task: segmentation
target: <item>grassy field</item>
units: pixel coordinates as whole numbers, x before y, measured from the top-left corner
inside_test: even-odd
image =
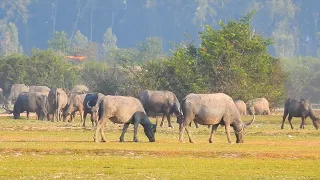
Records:
[[[174,129],[165,128],[158,128],[155,143],[149,143],[143,132],[143,127],[138,127],[140,143],[132,143],[133,133],[132,126],[128,131],[125,138],[125,143],[118,142],[122,126],[113,124],[109,122],[106,131],[107,143],[93,143],[93,136],[94,130],[90,128],[81,128],[79,121],[71,123],[55,123],[21,119],[15,120],[8,118],[0,118],[0,179],[140,179],[320,179],[320,131],[315,130],[309,118],[305,130],[298,129],[302,120],[295,118],[293,122],[296,129],[291,130],[287,123],[284,130],[280,130],[281,116],[257,116],[256,120],[252,126],[245,130],[245,140],[243,144],[228,144],[223,128],[219,127],[214,144],[208,144],[209,130],[205,125],[198,129],[191,128],[196,144],[191,144],[187,141],[183,143],[178,142],[178,127],[176,123]],[[243,117],[243,121],[247,121],[252,117]],[[232,132],[232,140],[235,141],[235,137]]]

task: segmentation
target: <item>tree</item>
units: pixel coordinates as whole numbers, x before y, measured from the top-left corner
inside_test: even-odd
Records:
[[[68,41],[67,34],[63,31],[58,31],[54,32],[52,39],[48,41],[48,44],[49,48],[50,48],[63,54],[65,54],[67,52],[68,48]]]
[[[140,51],[139,56],[141,58],[140,61],[141,62],[148,60],[160,58],[164,53],[163,54],[162,38],[158,37],[149,37],[144,41],[139,43],[138,46],[138,50]]]
[[[0,36],[2,37],[0,40],[0,54],[5,55],[9,55],[15,53],[20,53],[23,51],[21,46],[19,44],[18,34],[18,30],[15,24],[10,22],[9,24],[2,25],[0,28]]]
[[[294,21],[297,14],[298,7],[296,5],[292,0],[273,0],[266,2],[269,11],[269,15],[272,20],[274,25],[274,29],[272,33],[272,37],[273,37],[275,42],[274,47],[277,57],[292,57],[296,54],[297,46],[299,45],[297,36],[298,32],[298,28],[294,25],[293,21]]]
[[[76,67],[66,62],[63,56],[57,54],[51,50],[41,51],[43,50],[33,49],[32,56],[29,57],[27,61],[27,67],[28,79],[26,80],[27,84],[38,85],[44,85],[50,87],[62,87],[71,89],[79,80],[79,75],[78,71]]]
[[[6,12],[5,13],[4,20],[8,21],[12,20],[16,21],[21,20],[24,22],[26,22],[28,18],[28,5],[34,0],[21,0],[17,1],[9,0],[2,0],[0,4],[0,9],[1,9]]]
[[[285,69],[288,75],[288,79],[286,82],[286,87],[288,94],[288,96],[294,98],[298,99],[303,98],[311,101],[315,103],[320,102],[320,99],[318,95],[320,92],[320,59],[309,57],[298,57],[296,58],[286,59],[282,59],[282,61],[286,69]]]
[[[103,43],[102,42],[103,55],[106,56],[112,57],[112,52],[113,52],[118,49],[117,44],[117,37],[112,33],[112,29],[110,28],[108,28],[104,34]]]
[[[206,25],[204,31],[200,33],[200,44],[198,48],[191,44],[177,47],[172,57],[163,61],[163,64],[153,63],[149,66],[143,66],[145,77],[151,85],[156,88],[162,88],[171,90],[175,92],[180,99],[191,92],[196,93],[205,93],[222,92],[227,94],[236,99],[241,99],[246,100],[257,97],[265,97],[273,102],[281,101],[284,94],[284,85],[285,75],[279,60],[271,56],[267,51],[267,47],[272,44],[271,40],[258,34],[253,34],[250,24],[253,12],[242,17],[239,21],[230,21],[225,24],[220,22],[220,29],[216,30]]]
[[[75,35],[72,41],[70,49],[70,53],[73,55],[87,55],[85,54],[84,54],[84,50],[87,48],[89,43],[88,42],[88,38],[79,31],[81,30],[78,30]]]
[[[3,87],[8,90],[14,83],[24,83],[28,77],[28,75],[26,71],[26,67],[27,63],[26,60],[26,56],[19,54],[12,54],[8,56],[2,56],[0,59],[0,82],[1,87]]]

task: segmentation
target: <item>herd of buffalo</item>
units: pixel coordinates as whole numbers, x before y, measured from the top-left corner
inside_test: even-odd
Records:
[[[124,136],[130,123],[134,125],[134,134],[133,141],[138,142],[137,131],[139,124],[143,126],[145,134],[151,143],[155,141],[155,134],[158,122],[155,124],[151,123],[148,117],[162,116],[161,127],[163,126],[164,120],[166,117],[169,127],[173,127],[171,123],[171,115],[176,115],[179,126],[179,140],[183,142],[183,135],[185,130],[188,134],[189,142],[194,142],[191,134],[190,127],[193,121],[198,128],[198,124],[205,125],[212,125],[209,143],[213,143],[213,137],[219,125],[224,126],[226,131],[228,142],[231,143],[230,131],[232,126],[235,134],[237,143],[243,143],[243,129],[253,123],[255,119],[255,115],[270,115],[269,102],[264,98],[258,98],[250,100],[246,103],[241,100],[234,101],[231,97],[223,93],[205,94],[197,94],[191,93],[186,96],[180,102],[174,93],[169,91],[157,91],[145,90],[139,93],[137,97],[105,95],[100,93],[89,93],[89,89],[83,85],[77,85],[70,91],[60,88],[49,88],[45,86],[28,86],[24,84],[13,84],[9,92],[4,96],[0,87],[0,100],[3,108],[16,119],[20,117],[20,113],[26,112],[29,120],[29,112],[35,112],[38,120],[63,121],[73,121],[76,112],[79,112],[81,121],[85,127],[86,115],[90,113],[92,126],[96,128],[94,135],[94,141],[99,143],[98,135],[100,131],[101,137],[101,141],[107,141],[104,134],[104,127],[108,119],[115,123],[124,124],[122,133],[119,141],[124,142]],[[314,111],[310,102],[304,99],[298,100],[289,98],[285,101],[283,118],[281,129],[283,129],[285,120],[287,116],[290,125],[293,130],[291,122],[293,117],[301,117],[302,121],[300,128],[303,129],[307,117],[311,117],[314,127],[318,129],[320,122]],[[240,120],[242,115],[254,115],[250,122],[244,123]],[[10,104],[14,104],[13,110],[10,110]]]

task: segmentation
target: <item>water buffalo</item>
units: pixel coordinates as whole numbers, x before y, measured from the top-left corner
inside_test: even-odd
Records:
[[[105,96],[101,93],[88,93],[85,98],[83,104],[84,102],[84,119],[83,126],[85,126],[85,124],[87,113],[91,114],[91,118],[92,126],[94,126],[94,124],[97,124],[98,118],[99,105],[102,100],[104,97]]]
[[[43,120],[47,114],[47,108],[46,110],[47,104],[47,96],[41,93],[33,93],[27,92],[23,92],[19,94],[15,102],[13,111],[11,110],[5,109],[10,112],[8,113],[13,113],[14,117],[14,119],[18,119],[20,117],[20,113],[26,111],[27,115],[27,119],[29,119],[29,113],[32,112],[36,112],[38,119],[39,120]]]
[[[110,119],[113,123],[124,124],[122,133],[120,137],[120,142],[124,142],[124,135],[126,132],[129,125],[132,124],[134,125],[134,132],[133,141],[138,143],[137,133],[137,129],[139,124],[143,125],[145,135],[147,136],[150,142],[154,142],[155,140],[156,125],[152,124],[149,120],[141,103],[138,99],[133,97],[118,96],[114,96],[106,95],[102,100],[99,105],[99,118],[95,132],[94,137],[94,142],[98,142],[97,136],[100,131],[103,143],[106,139],[104,133],[104,127],[106,123],[107,119]]]
[[[237,109],[239,110],[240,115],[247,115],[247,108],[245,102],[241,100],[236,100],[235,102],[234,100],[236,107],[237,105]]]
[[[246,103],[247,109],[248,114],[253,115],[251,114],[260,115],[270,115],[269,102],[264,98],[258,98],[250,100]]]
[[[49,106],[48,114],[53,114],[53,118],[52,120],[53,122],[55,118],[56,120],[57,121],[61,121],[62,117],[62,112],[63,110],[66,106],[68,101],[68,97],[66,93],[60,88],[52,88],[49,92],[48,98]]]
[[[239,112],[234,102],[231,97],[227,95],[222,93],[208,94],[195,94],[191,93],[186,96],[181,103],[181,107],[183,112],[184,119],[179,123],[180,125],[179,130],[179,139],[182,143],[183,139],[184,130],[186,130],[189,137],[189,142],[193,143],[194,141],[191,135],[189,124],[193,121],[203,125],[212,125],[212,128],[209,140],[209,144],[213,142],[213,137],[219,124],[224,125],[227,135],[228,142],[231,143],[230,132],[230,126],[232,126],[234,130],[237,139],[236,143],[243,143],[243,132],[244,128],[250,125],[255,119],[255,115],[253,115],[253,119],[248,123],[243,123]]]
[[[46,86],[30,86],[29,88],[29,92],[34,92],[41,93],[48,96],[49,92],[50,92],[50,88]]]
[[[162,120],[160,126],[161,127],[163,126],[164,118],[166,117],[168,121],[168,125],[169,127],[173,127],[171,123],[170,115],[174,113],[177,117],[178,118],[176,119],[181,118],[180,105],[180,104],[176,96],[173,92],[167,91],[155,91],[145,90],[141,92],[140,92],[138,96],[138,98],[141,102],[148,116],[157,115],[162,115]]]
[[[83,122],[84,106],[83,102],[87,94],[76,94],[71,97],[66,109],[65,110],[63,114],[64,120],[65,121],[70,114],[71,116],[71,117],[69,121],[70,123],[73,120],[72,117],[75,112],[79,111],[80,116],[81,120],[81,122]]]
[[[293,117],[301,117],[302,121],[301,125],[300,126],[301,129],[304,129],[305,119],[310,116],[310,117],[312,120],[313,124],[317,130],[319,128],[320,120],[320,118],[316,116],[316,115],[312,107],[312,105],[309,101],[302,99],[299,101],[294,99],[288,98],[285,102],[284,107],[284,111],[282,123],[281,128],[282,130],[284,127],[284,123],[287,116],[289,115],[288,120],[292,130],[293,128],[291,121]]]
[[[11,87],[10,92],[7,98],[5,98],[5,105],[8,110],[8,108],[10,103],[13,104],[14,104],[17,98],[21,92],[29,92],[29,86],[27,86],[24,84],[13,84]]]
[[[69,92],[72,94],[81,94],[88,93],[89,92],[89,88],[87,86],[83,85],[75,85],[71,91]]]

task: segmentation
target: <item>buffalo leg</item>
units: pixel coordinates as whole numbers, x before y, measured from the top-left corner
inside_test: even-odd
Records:
[[[291,129],[294,129],[292,125],[291,121],[293,117],[289,114],[288,121],[291,127]]]
[[[135,120],[134,123],[134,130],[133,141],[135,142],[139,142],[138,138],[137,137],[137,131],[139,123],[139,121]]]
[[[83,125],[81,126],[85,127],[85,123],[87,115],[87,112],[84,112],[83,115]]]
[[[82,110],[79,110],[80,117],[81,121],[82,124],[84,120],[83,116],[84,114],[84,112]]]
[[[91,118],[92,127],[94,127],[94,122],[93,113],[91,113],[90,120]]]
[[[195,127],[198,128],[199,128],[198,123],[194,121]]]
[[[288,111],[286,108],[284,111],[283,118],[282,122],[281,129],[284,129],[284,124],[285,120],[288,115]]]
[[[227,136],[227,139],[229,143],[232,143],[231,138],[230,132],[231,128],[230,123],[225,123],[225,127],[226,132]],[[227,121],[228,122],[230,121],[225,120],[225,122]]]
[[[59,114],[58,116],[59,112],[58,111],[60,110],[56,109],[54,113],[54,118],[53,118],[57,123],[59,120]]]
[[[101,141],[103,142],[107,142],[106,137],[105,139],[105,134],[104,133],[106,125],[106,121],[102,124],[101,133]]]
[[[193,140],[190,128],[190,126],[186,126],[185,129],[187,133],[189,138],[189,142],[192,143],[194,143],[194,140]]]
[[[106,142],[106,138],[105,138],[103,130],[104,130],[104,126],[106,123],[106,119],[102,119],[98,121],[97,127],[95,131],[94,138],[94,142],[99,142],[97,138],[99,131],[100,133],[102,138],[102,142]]]
[[[124,136],[130,124],[131,123],[125,123],[123,127],[122,133],[120,137],[120,142],[124,142]]]
[[[184,122],[180,124],[179,127],[179,141],[182,142],[183,142],[183,134],[184,136],[185,124],[184,126],[185,122]],[[189,122],[188,125],[190,124]]]
[[[268,108],[266,112],[266,115],[271,115],[270,109]]]
[[[170,114],[165,115],[167,116],[168,123],[168,127],[173,128],[173,127],[171,123],[171,119]]]
[[[30,119],[29,112],[26,112],[27,117],[28,121]]]
[[[160,122],[160,126],[162,129],[163,126],[165,115],[164,113],[162,116],[161,124]]]
[[[214,124],[216,125],[212,125],[212,128],[209,140],[209,143],[212,143],[213,142],[213,138],[219,125],[220,124]]]
[[[303,116],[301,117],[302,121],[300,127],[300,129],[304,129],[305,120],[305,116]]]

